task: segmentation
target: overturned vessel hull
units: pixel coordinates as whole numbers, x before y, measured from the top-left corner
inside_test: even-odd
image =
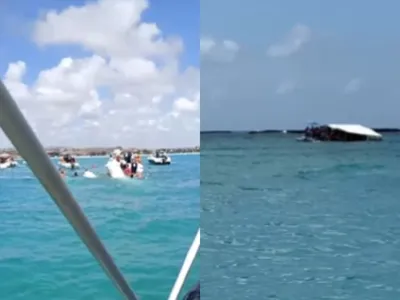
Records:
[[[354,142],[363,141],[380,141],[383,139],[382,135],[378,133],[372,129],[358,124],[325,124],[327,125],[316,126],[306,129],[306,131],[302,141],[310,141],[312,140],[323,141]]]

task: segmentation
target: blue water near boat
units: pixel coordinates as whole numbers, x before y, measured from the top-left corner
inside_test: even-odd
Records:
[[[202,227],[201,252],[202,295],[204,299],[262,299],[303,300],[338,299],[359,300],[372,299],[387,300],[400,299],[400,139],[399,135],[386,134],[381,143],[297,143],[294,135],[273,134],[265,135],[232,134],[222,135],[202,135],[201,142],[201,223]]]
[[[199,225],[199,206],[200,192],[199,187],[200,155],[175,155],[170,166],[151,166],[146,163],[146,180],[114,180],[107,178],[88,179],[80,177],[66,179],[69,186],[110,252],[140,299],[166,299],[172,287]],[[15,169],[0,170],[0,299],[27,300],[37,300],[122,299],[119,294],[36,179],[25,164]],[[79,160],[81,166],[91,168],[96,174],[105,173],[104,164],[108,158],[88,158]],[[195,263],[184,290],[191,288],[199,278],[199,258]]]

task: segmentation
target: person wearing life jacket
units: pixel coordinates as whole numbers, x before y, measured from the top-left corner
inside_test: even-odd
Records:
[[[132,172],[130,164],[126,164],[123,169],[124,174],[129,177],[132,177]]]
[[[137,154],[135,161],[136,159],[136,168],[135,177],[139,178],[143,178],[144,167],[142,163],[141,157],[138,155]]]
[[[130,164],[132,161],[132,152],[129,151],[124,154],[124,159],[126,162],[126,163]]]
[[[137,168],[137,156],[133,158],[131,155],[131,161],[130,165],[131,175],[132,178],[136,176]]]

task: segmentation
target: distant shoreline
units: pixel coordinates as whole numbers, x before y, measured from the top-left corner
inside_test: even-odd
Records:
[[[67,153],[73,156],[80,157],[89,157],[108,156],[112,151],[118,147],[90,147],[85,148],[71,147],[46,147],[45,149],[47,153],[50,157],[57,157]],[[200,153],[200,147],[198,146],[196,147],[167,148],[160,148],[159,150],[163,151],[169,154],[196,154]],[[121,147],[125,151],[131,151],[131,152],[143,155],[148,155],[154,152],[156,149],[145,149],[130,147]],[[14,149],[0,149],[0,152],[4,152],[8,153],[12,155],[18,156],[18,152]]]
[[[109,155],[97,155],[93,156],[87,155],[72,155],[81,159],[92,158],[94,157],[99,158],[109,158]],[[170,156],[193,155],[200,155],[200,152],[191,152],[181,153],[176,152],[172,153],[169,153]],[[52,156],[52,158],[57,158],[57,156]],[[141,154],[144,155],[146,154]]]
[[[291,129],[287,130],[281,129],[283,130],[273,129],[275,130],[270,129],[266,129],[264,130],[260,130],[242,131],[224,130],[202,131],[199,133],[202,135],[223,134],[239,134],[237,133],[246,134],[271,134],[282,133],[284,132],[290,134],[299,134],[304,133],[304,129]],[[400,128],[373,128],[373,130],[379,133],[400,133]]]

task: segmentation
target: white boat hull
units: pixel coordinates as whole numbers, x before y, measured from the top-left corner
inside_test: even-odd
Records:
[[[118,161],[112,159],[105,165],[107,173],[107,175],[111,177],[112,178],[126,178],[126,176],[123,171]]]
[[[159,157],[149,156],[148,159],[149,163],[155,165],[168,165],[172,162],[170,157]]]
[[[311,137],[302,136],[295,139],[300,142],[310,142],[314,143],[319,141],[317,140],[316,140]]]
[[[59,162],[59,165],[64,168],[71,169],[72,169],[72,165],[74,165],[74,169],[78,169],[80,168],[80,164],[76,162],[77,163],[71,164],[73,163]]]
[[[0,169],[5,169],[10,168],[10,164],[11,163],[8,162],[0,164]]]
[[[4,169],[16,167],[18,164],[18,163],[14,161],[15,162],[9,162],[1,163],[0,165],[0,169]]]
[[[83,177],[88,178],[97,178],[97,177],[93,172],[89,171],[85,171],[83,174]]]

